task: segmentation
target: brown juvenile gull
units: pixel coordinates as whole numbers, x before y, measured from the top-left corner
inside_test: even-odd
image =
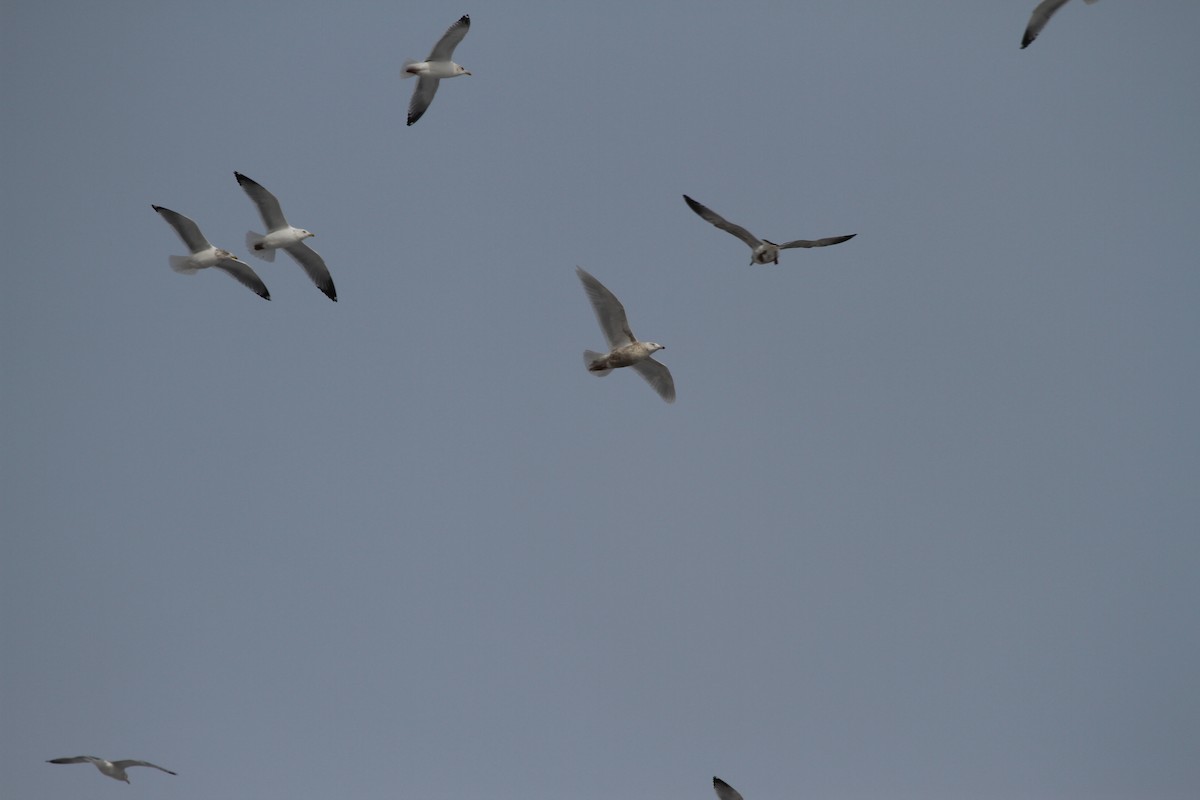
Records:
[[[190,251],[190,256],[169,256],[169,262],[172,269],[183,274],[193,274],[204,268],[216,267],[226,272],[264,299],[271,300],[267,286],[250,266],[241,261],[228,250],[215,247],[208,242],[194,221],[172,210],[152,204],[153,209],[163,217],[176,231]]]
[[[315,236],[312,232],[291,226],[286,220],[276,197],[259,184],[241,173],[234,171],[236,179],[256,206],[268,230],[265,235],[249,230],[246,235],[246,244],[252,254],[268,262],[274,262],[276,249],[284,249],[304,270],[317,287],[332,301],[337,301],[337,293],[329,271],[322,257],[304,243],[304,239]]]
[[[744,228],[728,221],[705,206],[686,195],[683,196],[688,206],[703,219],[740,239],[753,249],[751,264],[778,264],[779,251],[784,249],[821,247],[837,244],[853,238],[856,234],[831,237],[815,240],[796,240],[780,244],[765,240],[760,240]]]
[[[470,28],[470,15],[464,15],[450,26],[434,47],[425,61],[405,60],[402,70],[402,78],[418,76],[418,82],[411,99],[408,110],[407,125],[411,126],[425,113],[438,89],[441,79],[473,74],[451,59],[455,48],[462,40]]]
[[[1033,10],[1022,39],[1021,48],[1025,48],[1034,41],[1051,18],[1068,0],[1044,0]],[[1085,0],[1090,5],[1098,0]]]
[[[606,354],[589,350],[584,351],[584,363],[590,373],[601,378],[616,368],[631,367],[641,375],[667,403],[675,402],[675,390],[673,380],[668,368],[650,357],[655,352],[666,348],[662,345],[654,342],[639,342],[631,331],[624,308],[618,299],[594,277],[578,266],[576,272],[582,283],[600,326],[606,337],[611,351]]]
[[[101,773],[113,779],[130,783],[129,779],[126,773],[127,768],[137,766],[154,768],[172,775],[178,774],[149,762],[129,759],[125,760],[112,761],[92,756],[79,756],[51,759],[46,763],[61,764],[92,763]]]

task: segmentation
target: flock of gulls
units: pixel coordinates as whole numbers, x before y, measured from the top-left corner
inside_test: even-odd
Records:
[[[608,345],[608,352],[584,350],[584,364],[589,373],[601,378],[617,368],[632,367],[668,404],[675,401],[675,384],[668,368],[652,356],[666,347],[656,342],[638,340],[633,334],[622,302],[606,287],[583,268],[575,268]],[[244,240],[249,253],[269,263],[274,261],[276,249],[286,251],[330,300],[337,301],[335,285],[323,258],[304,242],[316,234],[289,224],[275,195],[243,173],[234,172],[235,179],[257,208],[267,233],[248,231]],[[207,268],[219,268],[267,301],[270,294],[259,274],[230,251],[211,244],[193,220],[171,209],[155,205],[151,207],[174,229],[190,252],[185,256],[170,255],[169,264],[177,273],[192,274]],[[442,80],[472,73],[452,60],[454,50],[469,30],[470,18],[466,14],[449,27],[424,61],[405,60],[401,77],[418,79],[408,108],[407,125],[412,126],[428,111]],[[780,250],[823,247],[846,242],[857,234],[778,243],[759,238],[685,194],[684,203],[703,220],[743,241],[751,250],[751,265],[779,264]],[[92,763],[103,775],[129,784],[128,767],[150,767],[171,775],[178,774],[150,762],[131,759],[112,761],[90,755],[49,759],[52,764]],[[1044,0],[1033,10],[1020,44],[1023,50],[1036,39],[1050,19],[1069,0]],[[714,776],[713,784],[718,800],[742,800],[742,796],[726,782]],[[1098,0],[1084,0],[1090,5]]]
[[[632,335],[623,306],[614,294],[584,269],[576,270],[610,347],[607,353],[585,350],[585,367],[592,375],[603,376],[618,368],[633,367],[668,404],[675,401],[674,381],[667,367],[651,357],[665,346],[654,342],[641,342]],[[276,249],[284,249],[303,269],[309,278],[330,300],[337,301],[335,285],[323,258],[304,242],[316,234],[289,224],[275,195],[260,184],[240,172],[234,172],[236,180],[257,207],[267,233],[247,232],[245,241],[249,253],[269,263],[274,261]],[[173,227],[190,251],[187,256],[169,256],[170,267],[179,273],[192,274],[206,268],[220,268],[265,300],[271,300],[267,285],[252,267],[228,250],[211,245],[191,218],[156,204],[152,207]],[[465,14],[447,29],[424,61],[404,60],[401,78],[418,78],[408,107],[407,126],[415,124],[428,111],[442,80],[472,73],[452,59],[455,50],[470,29],[470,16]],[[751,248],[751,265],[779,264],[780,251],[795,248],[817,248],[844,243],[857,234],[850,234],[811,240],[800,239],[779,243],[757,237],[740,225],[731,222],[687,195],[682,195],[687,206],[702,219],[740,239]],[[1022,39],[1021,48],[1027,47],[1038,36],[1049,20],[1069,0],[1044,0],[1033,10]]]

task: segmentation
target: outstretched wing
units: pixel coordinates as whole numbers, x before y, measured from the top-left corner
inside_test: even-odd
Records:
[[[257,182],[240,173],[235,171],[235,176],[239,184],[257,207],[262,218],[269,232],[290,227],[284,216],[277,198]]]
[[[676,399],[673,379],[671,374],[666,366],[649,357],[632,365],[633,369],[638,372],[667,403],[673,403]]]
[[[215,266],[233,277],[239,282],[266,300],[270,300],[270,294],[265,284],[253,269],[246,263],[234,258],[225,258],[218,261]],[[136,762],[139,766],[143,762]]]
[[[1022,50],[1035,40],[1050,19],[1068,0],[1043,0],[1033,11],[1029,20],[1022,41],[1021,46]],[[1090,3],[1096,0],[1089,0]]]
[[[829,237],[817,240],[796,240],[778,245],[779,249],[823,247],[844,242],[856,236],[855,234],[841,236]]]
[[[577,267],[576,272],[583,285],[598,322],[612,350],[637,341],[630,329],[625,310],[615,295],[581,267]]]
[[[743,800],[742,796],[731,786],[719,778],[714,776],[713,781],[714,790],[720,800]]]
[[[286,251],[300,264],[308,276],[325,295],[333,301],[337,302],[337,293],[329,271],[322,257],[314,251],[302,241],[285,247]]]
[[[151,767],[172,775],[177,775],[177,773],[149,762],[138,760],[122,760],[113,762],[114,766],[123,769],[134,766]]]
[[[212,246],[204,236],[194,221],[172,210],[152,204],[153,209],[174,228],[177,233],[192,253],[196,253],[208,250]]]
[[[407,125],[411,126],[423,116],[437,92],[441,79],[424,76],[419,76],[418,81],[411,98],[408,110]]]
[[[426,61],[450,61],[453,55],[453,51],[465,36],[469,29],[470,23],[469,15],[464,15],[450,26],[433,48]]]
[[[700,217],[718,228],[736,236],[752,248],[756,248],[763,242],[742,227],[728,221],[705,206],[683,194],[686,204]]]

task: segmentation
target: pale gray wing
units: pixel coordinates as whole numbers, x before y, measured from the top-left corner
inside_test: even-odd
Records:
[[[739,792],[722,780],[714,776],[713,781],[714,790],[720,800],[743,800]]]
[[[817,240],[796,240],[778,245],[779,249],[822,247],[841,243],[855,237],[858,234],[852,234],[843,236],[829,237]]]
[[[332,301],[337,301],[337,295],[333,280],[322,257],[314,251],[303,242],[298,242],[284,248],[300,265],[318,288]]]
[[[625,310],[619,300],[595,278],[580,267],[576,267],[576,272],[583,285],[598,322],[612,350],[637,341],[630,329]]]
[[[174,211],[152,204],[153,209],[163,217],[174,229],[192,253],[202,252],[213,247],[203,235],[194,221]]]
[[[151,767],[172,775],[177,775],[177,773],[149,762],[138,760],[122,760],[113,762],[114,766],[123,769],[134,766]]]
[[[277,198],[257,182],[240,173],[235,171],[235,176],[239,184],[257,207],[262,218],[269,232],[290,227],[284,216]]]
[[[432,101],[439,87],[440,79],[423,76],[419,76],[418,81],[411,98],[408,110],[407,125],[411,126],[423,116]]]
[[[235,278],[240,283],[253,291],[261,297],[267,300],[271,299],[266,285],[253,269],[244,262],[231,258],[225,258],[218,261],[215,266]],[[143,762],[133,762],[141,765]]]
[[[669,370],[666,366],[650,357],[631,365],[633,369],[639,373],[666,402],[673,403],[676,399],[673,379]]]
[[[66,757],[51,759],[46,763],[59,764],[95,763],[101,760],[100,758],[89,756],[79,756],[75,757]]]
[[[469,15],[464,15],[450,26],[433,48],[426,61],[452,61],[453,51],[462,40],[468,31],[470,24]]]
[[[752,248],[758,247],[763,242],[742,227],[728,221],[705,206],[683,194],[686,204],[700,217],[718,228],[736,236]]]
[[[1068,0],[1043,0],[1033,11],[1029,20],[1022,41],[1021,46],[1022,50],[1035,40],[1050,19]]]

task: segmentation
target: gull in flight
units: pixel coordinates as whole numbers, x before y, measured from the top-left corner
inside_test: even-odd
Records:
[[[673,380],[668,368],[650,357],[655,352],[666,348],[662,345],[654,342],[639,342],[631,331],[625,310],[615,295],[590,274],[577,266],[576,272],[583,285],[600,326],[606,336],[610,349],[607,354],[586,350],[584,354],[585,366],[590,373],[599,377],[605,376],[615,368],[630,367],[637,371],[667,403],[675,402],[675,390]]]
[[[1022,39],[1021,48],[1025,48],[1035,40],[1050,19],[1068,0],[1043,0],[1033,11]],[[1098,0],[1085,0],[1090,5]]]
[[[452,60],[454,48],[462,41],[469,29],[470,21],[469,15],[464,15],[450,26],[434,47],[425,61],[406,60],[403,65],[402,78],[418,76],[418,82],[411,99],[408,110],[407,125],[410,126],[417,122],[426,111],[436,94],[441,79],[473,74]]]
[[[821,247],[837,244],[853,238],[856,234],[824,238],[817,240],[796,240],[780,244],[765,240],[760,240],[744,228],[728,221],[705,206],[683,194],[685,202],[699,216],[718,228],[735,236],[752,248],[752,257],[751,264],[778,264],[779,251],[784,249]]]
[[[176,231],[190,251],[190,256],[169,256],[169,262],[172,269],[183,274],[193,274],[204,268],[215,267],[226,272],[264,299],[271,300],[267,286],[250,266],[241,261],[228,250],[215,247],[208,242],[194,221],[172,210],[152,204],[153,209],[163,217]]]
[[[171,775],[178,774],[149,762],[129,759],[125,760],[112,761],[92,756],[79,756],[51,759],[46,763],[61,764],[92,763],[101,773],[113,779],[130,783],[129,779],[126,773],[126,769],[134,766],[149,767],[157,769]]]
[[[235,178],[256,205],[268,231],[265,235],[249,230],[246,235],[246,244],[252,254],[268,262],[274,262],[276,249],[282,248],[294,258],[320,290],[330,299],[336,302],[337,298],[336,288],[323,258],[302,241],[307,238],[315,236],[312,232],[289,225],[275,196],[259,184],[241,173],[235,171]]]

